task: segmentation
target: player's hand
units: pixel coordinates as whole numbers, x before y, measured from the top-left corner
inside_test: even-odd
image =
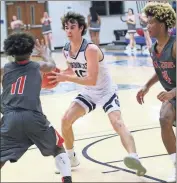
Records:
[[[40,57],[48,55],[48,51],[47,47],[44,43],[44,40],[41,40],[41,42],[37,39],[36,41],[35,48],[38,52],[38,56],[42,56]]]
[[[52,80],[48,83],[51,84],[55,83],[58,82],[56,83],[61,82],[65,82],[66,80],[66,75],[61,73],[59,73],[52,71],[51,73],[53,74],[50,76],[48,76],[48,79]]]
[[[145,86],[138,92],[136,97],[139,104],[143,104],[144,102],[144,96],[148,93],[149,89],[149,88]]]
[[[174,99],[174,93],[172,91],[166,92],[168,91],[164,91],[160,93],[157,95],[157,98],[162,102],[168,101],[172,99],[173,97]]]

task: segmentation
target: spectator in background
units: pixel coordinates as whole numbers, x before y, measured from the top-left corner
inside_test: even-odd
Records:
[[[144,34],[144,35],[146,42],[146,47],[143,51],[143,54],[148,55],[150,55],[149,49],[150,49],[152,45],[152,41],[150,37],[149,33],[147,29],[147,22],[148,20],[146,15],[144,14],[146,13],[141,13],[140,15],[139,13],[140,23],[141,24]]]
[[[13,32],[20,32],[22,28],[23,24],[23,23],[20,19],[19,21],[15,15],[12,17],[12,21],[10,25]]]
[[[128,30],[130,41],[130,43],[128,47],[126,48],[125,53],[127,54],[136,53],[136,44],[135,40],[134,35],[136,32],[136,22],[134,13],[133,9],[129,8],[128,11],[127,19],[126,23],[127,21]]]
[[[46,46],[51,50],[53,50],[52,45],[52,34],[51,23],[52,21],[47,12],[44,12],[44,14],[41,20],[42,26],[42,33],[44,37],[45,43]]]
[[[91,39],[94,44],[99,45],[100,41],[99,37],[100,29],[101,22],[100,17],[93,6],[92,8],[91,6],[90,10],[90,14],[88,16],[88,23],[89,31]]]

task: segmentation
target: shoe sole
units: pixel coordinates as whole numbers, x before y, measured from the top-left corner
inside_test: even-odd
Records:
[[[146,170],[142,165],[139,160],[136,159],[131,157],[128,157],[124,158],[124,164],[129,168],[135,170],[137,170],[137,173],[135,173],[139,176],[144,176],[146,172]]]

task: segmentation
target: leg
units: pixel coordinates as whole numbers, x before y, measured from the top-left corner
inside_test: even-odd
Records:
[[[121,139],[122,144],[129,154],[129,156],[125,157],[124,160],[125,165],[129,168],[137,170],[137,175],[139,176],[143,176],[146,172],[146,170],[142,165],[138,158],[138,154],[137,156],[136,151],[135,143],[133,137],[125,125],[121,117],[120,106],[119,102],[118,97],[115,93],[112,97],[107,100],[103,107],[104,111],[107,113],[114,130],[115,130],[120,137]]]
[[[134,48],[136,44],[135,40],[134,33],[132,35],[132,39],[133,45],[132,43],[133,47]]]
[[[176,114],[174,109],[171,103],[167,101],[168,102],[164,102],[162,105],[160,113],[160,118],[161,132],[162,140],[166,149],[169,155],[170,154],[176,153],[176,138],[172,127],[173,125],[173,123],[176,119]]]
[[[48,36],[48,34],[44,34],[43,36],[44,38],[45,44],[48,48],[49,47]]]
[[[79,165],[79,161],[78,160],[75,152],[74,151],[74,136],[72,128],[72,124],[79,118],[89,112],[90,112],[95,109],[96,105],[88,99],[88,97],[82,95],[78,95],[74,101],[66,112],[62,120],[62,134],[64,138],[65,142],[65,147],[66,147],[69,158],[70,158],[71,166],[74,167]]]
[[[70,161],[67,154],[66,154],[62,144],[63,144],[64,140],[63,139],[59,134],[52,126],[50,123],[43,114],[39,114],[31,112],[26,112],[28,113],[23,114],[23,118],[30,119],[24,124],[25,128],[25,131],[29,139],[38,147],[41,152],[43,156],[54,156],[56,165],[60,172],[62,177],[62,181],[65,183],[70,183],[72,182],[71,177],[71,168]]]
[[[69,108],[65,113],[62,119],[62,135],[65,141],[65,146],[67,150],[71,149],[73,148],[74,140],[74,136],[73,132],[72,125],[75,121],[84,115],[85,115],[85,110],[81,105],[76,102],[73,102]]]
[[[160,116],[161,134],[163,143],[167,151],[170,156],[171,159],[174,164],[174,171],[171,176],[168,180],[168,182],[175,182],[176,180],[176,138],[172,127],[174,122],[176,119],[176,115],[175,108],[172,106],[176,106],[176,99],[172,99],[171,102],[167,101],[163,103],[161,108],[160,115]]]
[[[71,167],[69,158],[66,152],[65,151],[63,146],[59,146],[61,147],[58,147],[57,154],[53,157],[55,157],[55,163],[57,168],[57,172],[56,173],[60,173],[62,177],[62,182],[67,183],[72,183],[71,172]],[[58,171],[59,169],[59,172]]]
[[[0,134],[1,147],[0,151],[1,167],[2,168],[6,161],[14,162],[17,162],[21,157],[28,149],[33,144],[26,136],[25,132],[24,132],[22,116],[21,115],[22,112],[17,112],[13,111],[6,114],[2,117],[1,122],[0,130],[1,136]]]
[[[90,31],[90,33],[91,39],[94,44],[96,44],[96,33],[94,31]]]
[[[48,33],[48,37],[49,47],[52,51],[52,33]]]
[[[133,49],[134,49],[134,48],[136,44],[134,36],[134,33],[129,33],[130,35],[130,48]]]
[[[134,46],[133,43],[133,34],[131,33],[129,33],[130,37],[130,47],[132,50]]]
[[[51,31],[48,35],[50,42],[52,42],[52,34]]]
[[[99,36],[100,32],[98,31],[94,33],[97,35],[95,35],[96,39],[96,45],[99,46],[100,42]]]
[[[89,30],[90,37],[92,42],[93,42],[93,39],[92,30]]]
[[[108,116],[113,127],[113,129],[117,132],[121,139],[121,141],[124,147],[128,153],[136,153],[136,149],[135,144],[133,137],[125,125],[122,118],[121,117],[121,112],[119,111],[114,111],[110,113],[109,112]]]

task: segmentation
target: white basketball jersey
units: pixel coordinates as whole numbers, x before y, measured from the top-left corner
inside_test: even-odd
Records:
[[[94,94],[103,95],[113,91],[112,82],[112,80],[106,64],[104,59],[104,55],[103,54],[103,59],[99,61],[99,68],[97,81],[95,86],[86,86],[82,85],[83,87],[83,91],[81,92],[87,95],[91,95]],[[82,43],[78,52],[75,57],[70,56],[69,52],[70,50],[70,43],[67,43],[64,48],[64,54],[66,58],[68,63],[78,77],[85,77],[87,74],[87,61],[85,55],[85,51],[89,43],[90,44],[94,44],[89,42],[85,39],[83,39]]]

